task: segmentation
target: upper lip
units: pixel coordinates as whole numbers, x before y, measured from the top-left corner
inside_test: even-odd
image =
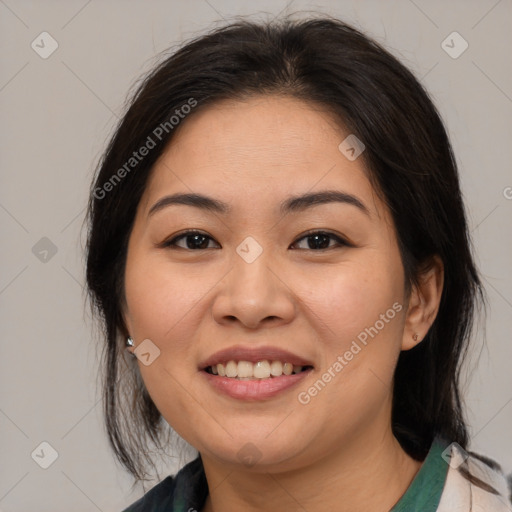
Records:
[[[289,351],[276,347],[269,346],[253,347],[246,347],[238,345],[221,350],[213,354],[199,364],[199,368],[202,370],[220,363],[225,363],[232,360],[237,361],[247,361],[255,363],[262,360],[287,362],[297,366],[313,366],[311,362]]]

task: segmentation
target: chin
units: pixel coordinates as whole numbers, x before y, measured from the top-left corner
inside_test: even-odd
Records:
[[[299,457],[307,447],[298,444],[290,445],[290,439],[298,440],[300,436],[292,436],[281,438],[277,436],[273,439],[257,436],[244,435],[222,440],[213,444],[210,437],[204,447],[204,451],[199,449],[203,456],[212,457],[224,465],[242,467],[248,470],[265,471],[269,468],[278,468],[282,471],[296,467]]]

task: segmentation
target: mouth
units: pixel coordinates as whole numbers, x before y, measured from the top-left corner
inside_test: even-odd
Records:
[[[314,370],[313,363],[290,352],[274,347],[247,348],[238,346],[220,351],[203,361],[198,368],[209,388],[222,395],[240,400],[251,401],[267,400],[290,389],[295,386]]]

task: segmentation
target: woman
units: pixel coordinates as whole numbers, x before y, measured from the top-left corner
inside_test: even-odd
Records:
[[[94,305],[103,320],[106,345],[104,394],[107,431],[116,456],[136,479],[143,479],[151,445],[169,451],[166,423],[198,451],[199,456],[176,475],[163,480],[126,511],[310,510],[387,511],[510,510],[506,480],[496,462],[469,452],[469,441],[459,391],[459,369],[470,338],[473,315],[483,298],[481,282],[472,257],[457,169],[448,137],[434,105],[413,75],[381,46],[339,20],[324,18],[297,22],[286,20],[265,24],[240,21],[192,41],[160,64],[141,84],[108,147],[92,189],[89,214],[87,282]]]

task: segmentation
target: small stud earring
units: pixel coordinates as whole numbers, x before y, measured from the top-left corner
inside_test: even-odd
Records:
[[[416,333],[414,333],[413,338],[414,341],[417,341],[418,339],[418,334]]]
[[[126,341],[126,348],[131,356],[135,358],[136,357],[137,357],[134,351],[133,351],[128,350],[129,348],[134,347],[134,343],[133,338],[129,337],[128,337]]]

